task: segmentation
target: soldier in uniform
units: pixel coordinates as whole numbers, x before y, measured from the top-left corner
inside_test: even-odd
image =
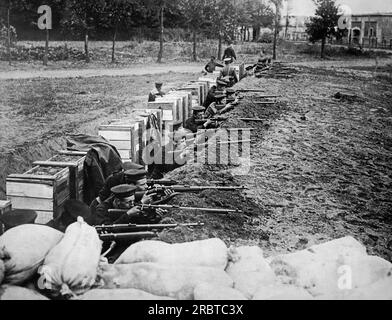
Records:
[[[229,43],[229,46],[225,49],[222,60],[223,59],[230,59],[230,63],[237,59],[236,56],[232,43]]]
[[[213,73],[216,69],[216,67],[220,67],[223,68],[223,65],[220,64],[215,61],[216,58],[213,56],[212,55],[211,59],[205,67],[205,71],[208,73]]]
[[[230,65],[231,61],[229,58],[225,58],[227,59],[224,59],[225,65],[223,69],[221,70],[220,75],[218,78],[220,80],[226,79],[229,80],[229,84],[228,86],[230,87],[239,82],[235,69]]]
[[[125,184],[114,187],[111,189],[112,195],[97,207],[94,219],[95,225],[129,224],[131,223],[140,224],[155,224],[160,222],[162,215],[166,213],[166,211],[161,209],[152,209],[150,208],[144,209],[140,206],[135,205],[135,193],[138,188],[134,185]],[[124,212],[110,212],[111,209],[123,211]]]
[[[155,82],[155,87],[149,94],[148,102],[154,102],[158,96],[163,97],[165,94],[162,90],[163,83],[161,82],[157,82],[156,84]]]
[[[218,127],[216,122],[209,119],[205,123],[201,124],[197,124],[197,120],[201,120],[204,118],[204,114],[205,108],[201,106],[195,106],[191,109],[193,110],[192,116],[188,119],[187,119],[185,123],[184,128],[192,132],[193,133],[197,133],[198,130],[201,130],[214,128]]]

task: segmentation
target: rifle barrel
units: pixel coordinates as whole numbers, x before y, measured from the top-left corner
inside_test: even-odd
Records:
[[[99,237],[100,239],[105,242],[110,241],[117,241],[124,240],[129,241],[141,239],[146,238],[151,238],[156,237],[156,233],[152,232],[135,232],[131,233],[120,233],[100,234]]]
[[[142,208],[147,208],[168,209],[176,209],[190,211],[196,210],[197,211],[202,211],[210,213],[226,214],[233,213],[241,213],[241,211],[239,210],[227,209],[213,208],[209,208],[189,207],[184,207],[173,205],[142,205]]]
[[[117,233],[120,231],[132,232],[136,232],[156,230],[162,230],[168,228],[174,228],[183,226],[184,227],[200,227],[204,226],[204,223],[190,223],[186,224],[147,224],[143,225],[129,224],[98,226],[95,227],[98,233],[99,232],[104,232]]]

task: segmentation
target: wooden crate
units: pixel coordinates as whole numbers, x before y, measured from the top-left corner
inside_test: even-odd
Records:
[[[184,102],[183,110],[184,118],[185,120],[189,118],[191,113],[192,113],[192,93],[189,91],[183,91],[175,90],[177,91],[172,91],[167,94],[175,94],[180,96],[183,97],[183,104]]]
[[[198,81],[205,82],[206,82],[208,87],[208,91],[214,86],[216,85],[216,80],[218,79],[214,78],[214,79],[212,78],[202,77],[198,79]]]
[[[192,95],[192,100],[197,100],[197,102],[200,106],[201,97],[200,88],[200,86],[192,85],[186,85],[183,87],[176,90],[190,92]]]
[[[135,116],[134,118],[126,119],[107,125],[103,125],[99,127],[99,135],[103,137],[111,143],[118,151],[123,162],[124,161],[133,161],[131,162],[142,164],[141,154],[143,149],[144,140],[143,139],[143,134],[146,128],[147,118]]]
[[[11,211],[12,210],[11,201],[7,200],[8,201],[0,200],[0,216],[6,213]],[[4,232],[4,225],[3,225],[0,220],[0,234],[1,236]]]
[[[166,95],[163,97],[158,98],[157,97],[156,102],[173,102],[174,109],[173,110],[173,121],[182,121],[183,115],[183,101],[182,97],[171,95]]]
[[[87,152],[79,152],[64,150],[58,152],[58,154],[51,158],[46,161],[37,161],[33,164],[37,166],[48,167],[60,167],[69,168],[70,199],[74,199],[78,200],[83,201],[84,175],[84,163]]]
[[[70,176],[68,167],[48,167],[37,166],[22,174],[13,174],[8,176],[6,180],[6,186],[7,200],[10,200],[14,209],[27,209],[36,211],[38,215],[36,222],[38,224],[45,224],[62,213],[64,202],[70,198]]]
[[[162,111],[162,118],[163,124],[167,121],[175,121],[175,117],[177,105],[177,102],[171,101],[157,101],[153,102],[149,102],[147,108],[150,109],[161,109]]]
[[[195,81],[191,81],[187,86],[199,86],[199,99],[201,106],[204,103],[206,94],[207,94],[207,84],[204,82]]]
[[[122,161],[130,161],[132,153],[133,144],[132,142],[134,138],[133,135],[133,124],[111,124],[109,125],[101,125],[99,128],[99,135],[106,139],[116,148],[120,155]]]

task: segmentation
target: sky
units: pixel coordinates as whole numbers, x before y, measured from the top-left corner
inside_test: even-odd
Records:
[[[371,13],[382,12],[392,12],[392,0],[336,0],[337,4],[349,6],[352,10],[353,14]],[[290,11],[290,15],[305,16],[310,16],[314,14],[315,7],[312,0],[289,0],[291,9]],[[287,4],[285,2],[284,7],[283,12],[287,12]],[[287,0],[283,1],[287,2]]]

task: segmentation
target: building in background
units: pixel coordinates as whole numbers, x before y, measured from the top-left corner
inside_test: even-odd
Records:
[[[359,14],[352,15],[351,22],[351,28],[349,28],[345,42],[348,42],[354,45],[360,45],[364,47],[377,47],[392,48],[392,12],[390,13]]]
[[[303,16],[297,16],[287,15],[283,16],[280,22],[281,30],[279,36],[283,39],[291,41],[308,41],[308,35],[306,32],[306,22],[309,21],[309,17]]]

